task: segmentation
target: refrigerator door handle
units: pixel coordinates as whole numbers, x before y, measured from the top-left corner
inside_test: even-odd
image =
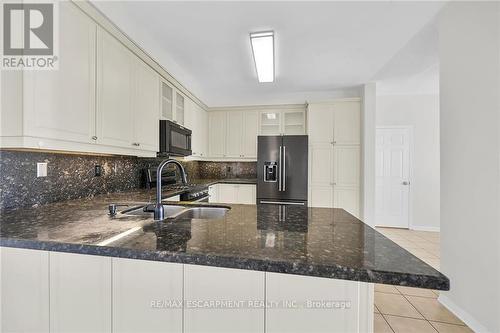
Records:
[[[282,176],[281,172],[282,164],[282,146],[280,146],[279,149],[279,164],[278,168],[279,172],[279,179],[278,190],[281,191],[282,191]]]
[[[283,182],[282,190],[285,191],[286,191],[286,146],[283,146],[283,179],[282,184]]]

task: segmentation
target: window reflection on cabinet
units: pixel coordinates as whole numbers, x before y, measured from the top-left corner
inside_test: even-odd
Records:
[[[184,98],[181,94],[177,93],[176,94],[176,104],[175,121],[179,124],[183,125],[184,123]]]
[[[161,114],[163,119],[167,119],[172,120],[173,118],[173,88],[168,85],[167,83],[163,82],[161,84]]]

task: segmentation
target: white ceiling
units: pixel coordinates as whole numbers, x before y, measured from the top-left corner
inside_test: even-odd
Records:
[[[132,1],[92,1],[98,8],[160,63],[183,84],[209,106],[247,105],[289,103],[301,103],[307,100],[327,99],[332,96],[356,94],[359,86],[374,79],[376,75],[419,31],[427,26],[444,4],[439,2],[208,2]],[[274,30],[276,37],[276,79],[274,83],[258,83],[252,57],[248,33],[265,30]]]

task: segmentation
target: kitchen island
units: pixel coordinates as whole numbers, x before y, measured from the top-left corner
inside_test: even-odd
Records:
[[[373,282],[443,290],[449,290],[449,281],[445,276],[342,209],[309,208],[298,206],[256,205],[215,205],[227,208],[223,217],[209,218],[183,217],[156,223],[146,214],[118,214],[112,217],[107,214],[108,203],[119,202],[135,207],[151,201],[153,192],[145,190],[97,196],[91,199],[74,200],[3,213],[1,218],[0,241],[2,248],[2,304],[8,304],[8,319],[25,318],[30,309],[40,314],[29,319],[38,330],[65,331],[76,329],[99,331],[133,331],[236,332],[325,331],[364,332],[372,330],[373,314]]]

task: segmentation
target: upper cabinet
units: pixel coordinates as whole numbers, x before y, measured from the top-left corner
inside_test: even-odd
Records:
[[[158,133],[159,127],[158,123],[160,110],[158,92],[159,77],[149,66],[135,56],[120,42],[104,30],[98,29],[98,75],[97,86],[98,90],[97,125],[97,143],[125,148],[140,149],[158,152]]]
[[[134,85],[134,65],[132,53],[121,43],[115,38],[102,29],[98,29],[98,34],[97,85],[98,89],[97,118],[97,141],[101,144],[126,148],[131,148],[133,143],[133,128],[135,119],[133,113]]]
[[[260,129],[258,134],[262,135],[302,135],[306,134],[306,114],[305,109],[301,108],[296,109],[272,110],[260,111],[259,124]]]
[[[153,157],[158,150],[158,119],[169,119],[183,125],[186,121],[190,96],[181,88],[169,83],[170,77],[118,30],[114,28],[107,30],[95,22],[106,22],[106,18],[93,11],[83,2],[60,2],[58,70],[11,72],[1,74],[1,117],[0,148],[20,148],[58,150],[94,153],[119,154]],[[198,118],[205,124],[195,123],[197,133],[193,135],[198,156],[207,155],[208,118],[204,109],[200,107],[194,120]]]
[[[86,143],[92,143],[95,135],[95,78],[96,24],[70,2],[60,2],[59,53],[59,70],[36,70],[23,72],[24,88],[20,86],[22,97],[24,94],[24,133],[18,133],[26,136]],[[22,110],[2,107],[2,119],[10,119],[3,113],[14,112],[22,118]],[[2,82],[2,85],[10,85],[10,82]]]
[[[342,145],[342,144],[355,145],[360,145],[360,102],[356,100],[351,100],[327,103],[312,104],[308,106],[308,122],[310,130],[309,133],[309,143],[326,143]]]
[[[184,126],[192,130],[192,138],[191,142],[192,146],[192,157],[204,157],[208,156],[208,115],[206,111],[196,103],[187,97],[185,100],[185,107]]]
[[[210,157],[216,158],[255,159],[257,156],[258,117],[257,111],[242,111],[231,110],[227,111],[209,111],[209,137]]]
[[[185,97],[174,88],[166,81],[162,79],[161,84],[161,118],[163,119],[170,120],[181,125],[185,125],[186,102]]]

